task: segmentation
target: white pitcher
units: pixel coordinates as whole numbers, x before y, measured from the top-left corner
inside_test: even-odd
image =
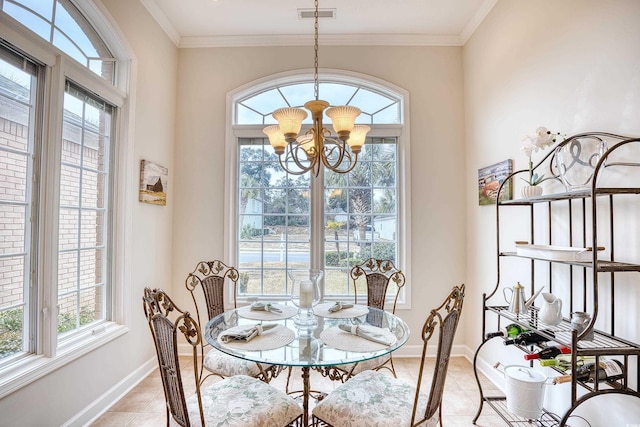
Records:
[[[562,321],[562,315],[561,311],[562,307],[562,301],[557,297],[550,293],[542,293],[542,295],[544,302],[538,314],[539,320],[546,324],[554,326],[560,324]]]

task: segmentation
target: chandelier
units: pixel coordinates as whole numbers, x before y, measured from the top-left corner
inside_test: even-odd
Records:
[[[311,112],[313,126],[301,136],[302,121],[309,115],[304,109],[288,107],[278,109],[272,112],[272,116],[278,121],[278,125],[267,126],[263,131],[268,137],[271,145],[278,156],[281,167],[290,174],[300,175],[310,171],[318,177],[321,165],[330,170],[339,173],[347,173],[355,167],[360,152],[370,127],[365,125],[355,125],[355,119],[362,113],[359,108],[352,106],[339,106],[328,108],[330,103],[319,99],[318,64],[318,0],[315,0],[314,75],[314,99],[305,103],[304,107]],[[323,124],[324,111],[331,120],[337,137],[333,137]]]

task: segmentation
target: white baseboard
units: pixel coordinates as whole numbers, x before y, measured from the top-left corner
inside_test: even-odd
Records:
[[[102,395],[65,423],[61,427],[72,427],[89,426],[108,410],[112,406],[136,386],[157,368],[157,358],[154,356],[133,372]]]
[[[423,346],[420,344],[418,345],[405,345],[393,352],[393,358],[416,358],[421,356]],[[463,356],[470,360],[467,356],[467,347],[463,345],[453,345],[452,350],[451,357],[459,357]],[[436,346],[431,346],[427,348],[427,357],[436,357]]]

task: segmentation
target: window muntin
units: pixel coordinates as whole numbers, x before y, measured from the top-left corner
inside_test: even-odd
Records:
[[[332,105],[352,105],[360,108],[363,112],[357,119],[357,123],[364,124],[396,124],[401,123],[400,99],[379,92],[361,85],[333,82],[319,82],[319,98],[327,100]],[[244,125],[253,124],[272,124],[277,123],[270,114],[276,109],[284,107],[302,107],[305,103],[313,98],[313,83],[305,82],[290,84],[273,87],[238,100],[235,105],[236,113],[236,124]],[[327,125],[331,124],[330,118],[326,117],[322,120]],[[310,124],[312,120],[310,114],[303,123]]]
[[[107,209],[109,197],[112,120],[114,107],[68,81],[65,92],[60,187],[58,275],[58,332],[61,338],[92,324],[107,320],[108,314],[106,308],[108,288],[107,265],[109,219]]]
[[[96,31],[76,7],[68,0],[2,0],[0,4],[3,11],[24,25],[32,31],[58,48],[75,60],[112,84],[115,84],[115,59],[106,45]]]
[[[29,219],[34,218],[33,183],[31,178],[34,168],[34,159],[36,155],[34,139],[37,112],[36,98],[42,89],[38,79],[39,68],[36,64],[0,45],[0,263],[0,366],[33,351],[34,344],[29,338],[32,334],[34,325],[31,321],[33,308],[30,303],[31,287],[32,241],[32,232]]]

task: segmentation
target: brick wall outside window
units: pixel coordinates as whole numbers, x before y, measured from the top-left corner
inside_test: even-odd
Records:
[[[80,245],[78,248],[78,209],[61,209],[59,232],[59,249],[78,249],[59,253],[58,290],[62,292],[77,289],[79,283],[81,287],[90,286],[103,281],[102,260],[103,249],[82,249],[88,246],[100,246],[103,242],[102,229],[103,213],[99,211],[82,211]],[[25,202],[27,189],[27,160],[25,155],[0,150],[0,200],[11,202]],[[26,247],[24,206],[0,205],[0,217],[4,218],[0,228],[0,254],[24,254]],[[23,302],[24,255],[0,259],[0,308]],[[65,132],[63,143],[63,162],[79,165],[83,156],[84,167],[99,168],[103,159],[97,150],[79,144],[79,134]],[[97,319],[102,318],[102,287],[83,290],[60,300],[60,313],[74,312],[79,308],[94,311]],[[80,168],[63,166],[61,170],[60,206],[79,207]],[[103,207],[103,175],[85,170],[82,177],[82,207]],[[0,145],[26,151],[28,134],[28,127],[0,117]]]

